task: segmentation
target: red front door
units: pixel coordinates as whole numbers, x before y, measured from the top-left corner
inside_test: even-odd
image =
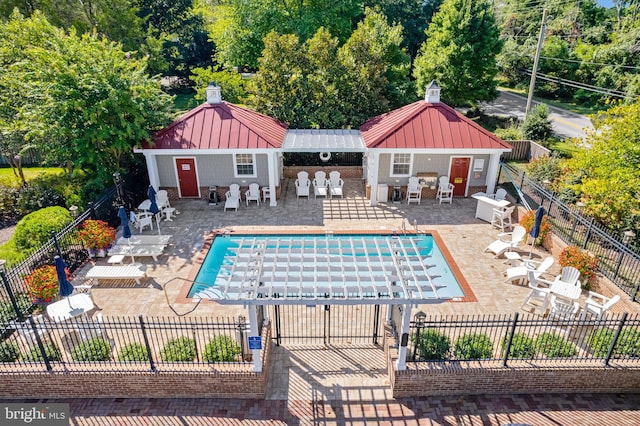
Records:
[[[195,165],[195,159],[191,158],[176,158],[176,164],[180,195],[182,197],[199,197],[199,191]]]
[[[470,162],[470,158],[466,157],[464,158],[453,158],[452,161],[450,173],[450,183],[454,184],[455,188],[453,194],[455,196],[465,196],[466,192]]]

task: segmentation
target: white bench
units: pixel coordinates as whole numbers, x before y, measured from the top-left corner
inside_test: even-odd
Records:
[[[138,285],[140,283],[140,279],[146,276],[146,271],[137,266],[126,265],[124,266],[94,266],[87,272],[86,277],[97,281],[101,279],[122,280],[127,279],[134,279]]]
[[[157,257],[163,254],[165,246],[164,244],[148,245],[121,245],[117,244],[108,251],[109,256],[120,255],[128,256],[133,257],[152,257],[157,263]]]

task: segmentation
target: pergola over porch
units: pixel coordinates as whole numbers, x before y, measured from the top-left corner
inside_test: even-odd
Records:
[[[310,248],[292,250],[293,245],[290,240],[283,244],[270,242],[267,246],[263,241],[247,236],[238,247],[227,249],[222,262],[226,273],[217,277],[214,285],[197,293],[193,298],[210,299],[221,304],[246,306],[249,312],[250,336],[254,339],[260,339],[257,306],[274,305],[402,305],[401,338],[397,368],[404,371],[412,305],[441,303],[453,297],[443,295],[446,284],[440,282],[436,266],[428,263],[429,255],[421,255],[414,238],[398,238],[390,235],[388,239],[369,241],[366,251],[361,248],[359,237],[355,236],[338,248],[324,240],[318,241]],[[262,371],[260,348],[252,348],[254,371]],[[369,250],[376,255],[369,256]]]

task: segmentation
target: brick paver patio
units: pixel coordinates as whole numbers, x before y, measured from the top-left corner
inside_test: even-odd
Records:
[[[207,425],[211,424],[292,425],[301,424],[502,425],[511,423],[536,425],[611,425],[640,424],[640,395],[519,395],[392,399],[382,351],[351,349],[334,352],[329,349],[277,347],[273,352],[274,364],[266,400],[138,399],[83,399],[70,401],[73,425]],[[384,231],[408,229],[434,230],[439,233],[477,298],[477,302],[447,303],[418,307],[429,315],[511,314],[518,311],[528,288],[504,282],[505,261],[482,251],[497,237],[498,231],[475,217],[476,200],[456,198],[452,204],[437,204],[436,200],[422,200],[421,205],[385,203],[371,208],[365,199],[363,181],[354,179],[345,181],[345,199],[296,199],[292,181],[284,181],[282,196],[275,207],[242,204],[238,212],[223,212],[223,203],[210,207],[205,200],[176,200],[171,204],[181,212],[173,221],[161,223],[161,233],[173,235],[172,242],[158,263],[148,263],[148,280],[139,285],[132,283],[102,283],[93,290],[93,297],[105,317],[126,315],[165,316],[236,316],[243,312],[242,308],[207,302],[180,301],[179,297],[192,266],[192,258],[201,249],[205,236],[215,229],[258,232],[264,230],[325,231]],[[628,297],[624,296],[619,308],[636,313],[637,305],[626,302]],[[539,259],[549,254],[536,248],[533,256]],[[82,269],[75,280],[82,281]]]

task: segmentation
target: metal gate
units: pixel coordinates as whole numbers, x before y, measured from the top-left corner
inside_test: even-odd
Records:
[[[386,315],[387,305],[270,305],[269,310],[269,316],[273,323],[273,340],[278,346],[282,344],[318,345],[369,344],[377,345],[382,342],[384,319]]]

